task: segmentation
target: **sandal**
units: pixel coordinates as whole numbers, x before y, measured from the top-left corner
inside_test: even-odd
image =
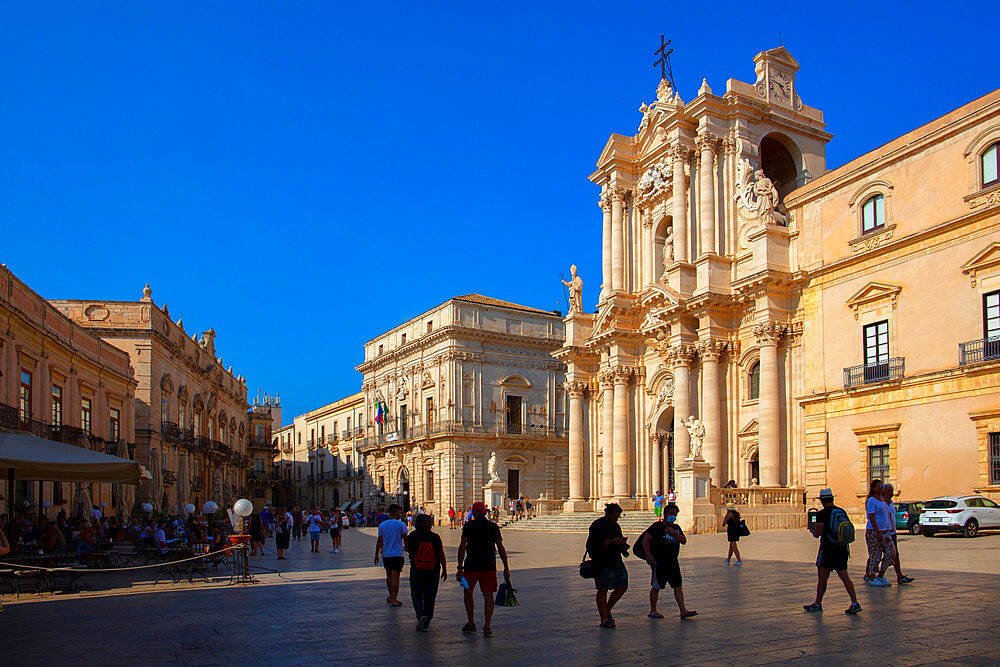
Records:
[[[680,616],[681,619],[684,619],[696,616],[699,613],[696,611],[688,611]]]
[[[649,617],[647,618],[658,619],[662,619],[664,618],[663,614],[662,614],[658,612],[652,612],[647,615]]]
[[[493,634],[491,628],[487,627],[483,629],[483,636],[486,637],[492,637]]]
[[[475,624],[468,623],[462,627],[462,632],[465,633],[473,634],[476,632],[476,628]]]
[[[600,624],[600,627],[613,629],[617,626],[616,625],[613,619],[610,619]]]
[[[399,601],[394,601],[396,602],[392,602],[391,605],[393,607],[399,607],[403,605],[403,603]]]

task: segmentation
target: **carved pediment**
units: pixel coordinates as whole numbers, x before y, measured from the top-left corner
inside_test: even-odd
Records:
[[[895,285],[877,282],[870,282],[852,296],[845,304],[853,310],[856,319],[859,319],[859,311],[862,306],[877,303],[884,300],[889,302],[894,310],[895,309],[899,293],[903,287]]]
[[[974,288],[977,283],[977,274],[1000,265],[1000,242],[995,241],[978,253],[961,267],[963,273],[970,276],[971,284]]]
[[[737,436],[740,437],[756,437],[759,432],[759,422],[755,419],[751,419],[744,427],[738,431]]]
[[[161,379],[160,386],[162,391],[166,393],[172,393],[174,388],[174,387],[170,373],[165,373]]]

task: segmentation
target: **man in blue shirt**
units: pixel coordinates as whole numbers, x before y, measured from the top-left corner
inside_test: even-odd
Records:
[[[386,584],[389,595],[385,600],[395,608],[403,604],[397,600],[400,582],[400,575],[403,568],[405,551],[404,543],[407,532],[407,527],[405,523],[399,520],[402,509],[399,505],[393,504],[388,509],[390,518],[382,522],[378,527],[378,536],[374,558],[374,562],[377,566],[381,553],[386,576]]]

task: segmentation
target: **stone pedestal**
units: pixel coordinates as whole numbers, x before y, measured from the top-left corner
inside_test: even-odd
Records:
[[[563,508],[563,513],[572,513],[581,512],[592,513],[594,510],[594,502],[587,500],[569,500],[564,503]]]
[[[711,501],[711,471],[714,467],[699,457],[695,459],[688,458],[675,466],[675,477],[678,495],[677,504],[680,510],[678,521],[685,533],[692,534],[717,532],[717,518],[714,506]]]
[[[683,295],[689,295],[693,293],[697,285],[696,272],[694,265],[683,261],[675,261],[671,266],[666,269],[666,283],[669,287]]]
[[[505,508],[504,499],[506,495],[506,483],[499,480],[488,481],[482,488],[484,493],[483,500],[486,504],[487,508],[498,507],[502,510]]]

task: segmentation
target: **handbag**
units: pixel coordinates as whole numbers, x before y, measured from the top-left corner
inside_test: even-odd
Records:
[[[587,553],[586,550],[579,566],[579,573],[582,578],[587,579],[596,579],[600,573],[600,568],[595,561],[587,559]]]
[[[739,525],[739,536],[744,537],[750,536],[750,531],[747,526],[746,521],[741,519]]]
[[[516,590],[508,582],[504,582],[499,585],[494,602],[497,607],[512,607],[520,605],[516,595]]]

